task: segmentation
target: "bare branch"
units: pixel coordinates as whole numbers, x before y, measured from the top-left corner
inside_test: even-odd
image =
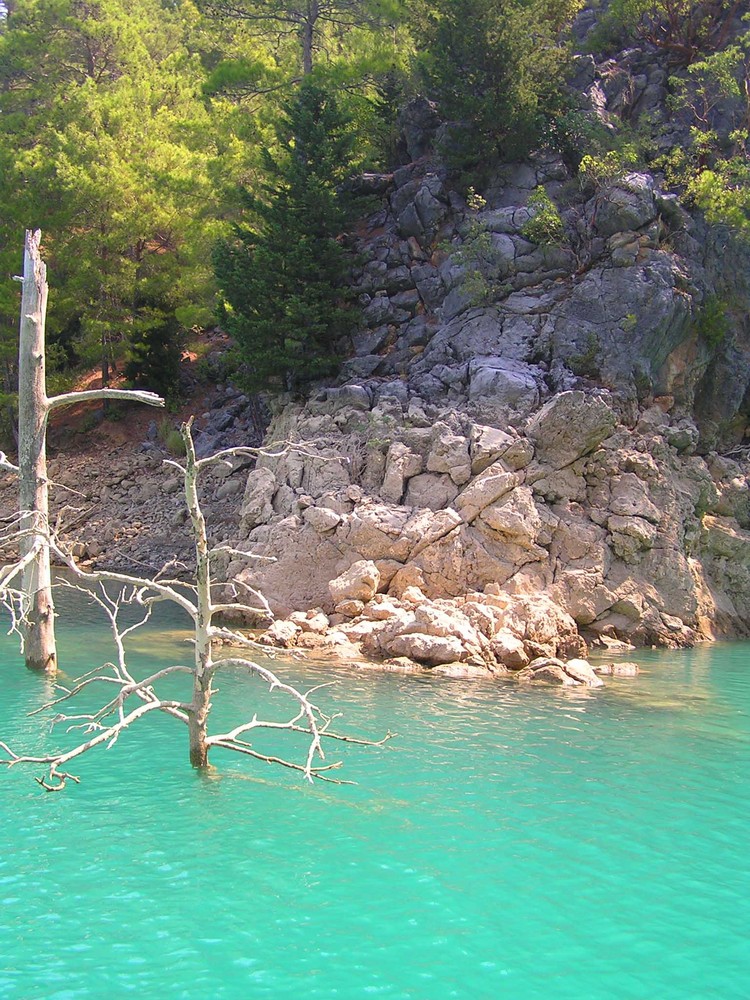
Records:
[[[48,413],[63,407],[85,401],[103,399],[111,399],[128,400],[156,407],[162,408],[166,405],[164,399],[154,392],[138,390],[129,390],[109,388],[79,391],[62,394],[47,399],[47,409]]]
[[[237,549],[227,545],[220,545],[211,549],[209,554],[212,556],[220,553],[224,553],[247,559],[269,562],[277,562],[276,557],[259,555],[255,553]]]
[[[0,451],[0,469],[4,469],[11,472],[18,473],[19,471],[19,467],[11,463],[4,452]]]

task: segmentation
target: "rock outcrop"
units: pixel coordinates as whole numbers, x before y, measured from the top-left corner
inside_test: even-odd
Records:
[[[687,212],[651,172],[616,172],[586,186],[573,177],[561,156],[546,152],[500,168],[469,207],[438,153],[448,134],[431,104],[421,99],[403,113],[403,162],[393,173],[363,177],[360,186],[382,202],[357,233],[359,264],[352,278],[362,307],[362,326],[341,348],[346,357],[338,384],[320,387],[304,402],[276,400],[264,451],[250,472],[242,462],[217,469],[205,499],[222,518],[218,539],[229,542],[215,567],[228,580],[262,590],[278,618],[266,636],[272,645],[320,650],[331,646],[387,661],[446,671],[496,673],[566,684],[597,684],[585,660],[587,644],[684,646],[712,636],[750,635],[750,494],[746,437],[750,391],[750,252]],[[665,137],[672,126],[662,116],[667,73],[653,54],[633,47],[617,61],[580,57],[579,84],[590,111],[606,123],[612,115],[655,115]],[[115,542],[137,559],[139,530],[102,513],[107,501],[144,499],[164,518],[165,552],[181,514],[173,476],[156,470],[149,449],[134,465],[89,488],[101,515],[87,555],[109,559]],[[249,402],[234,391],[203,416],[200,453],[225,445],[226,433],[250,435]],[[540,244],[531,194],[542,190],[557,208],[562,236]],[[728,329],[707,334],[703,317],[717,297],[730,304]],[[152,464],[160,485],[153,489],[143,471]]]
[[[410,162],[372,182],[383,198],[358,246],[364,261],[356,280],[364,317],[338,385],[321,389],[305,403],[279,407],[268,440],[305,442],[305,452],[262,458],[249,478],[241,529],[242,541],[276,562],[226,566],[228,572],[267,592],[281,615],[296,607],[320,607],[355,620],[372,601],[332,599],[327,583],[366,561],[384,604],[415,588],[429,601],[462,601],[470,592],[549,601],[551,629],[561,627],[556,614],[567,616],[594,642],[678,646],[711,636],[750,632],[750,515],[744,431],[750,387],[750,340],[745,322],[737,322],[724,339],[705,338],[700,320],[705,304],[721,285],[750,306],[750,255],[738,244],[722,262],[709,230],[645,171],[609,177],[588,190],[575,184],[561,159],[549,153],[500,168],[484,192],[482,208],[467,208],[435,150],[441,141],[433,110],[422,102],[408,117]],[[373,654],[447,663],[455,652],[454,635],[399,629],[396,612],[390,624],[379,624],[365,644]],[[583,60],[583,90],[598,115],[614,114],[626,88],[613,85],[613,70]],[[529,195],[541,187],[558,206],[565,236],[554,245],[533,243]],[[491,640],[527,669],[535,658],[510,633]],[[663,77],[649,75],[640,99],[646,111],[663,97]],[[730,392],[716,377],[736,359]]]

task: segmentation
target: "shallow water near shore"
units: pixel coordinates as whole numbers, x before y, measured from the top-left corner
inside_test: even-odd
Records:
[[[0,771],[0,999],[11,1000],[117,997],[218,998],[494,998],[570,1000],[589,998],[745,998],[750,996],[750,766],[750,644],[739,643],[639,656],[644,672],[636,679],[608,679],[605,689],[572,691],[318,667],[277,661],[276,668],[298,683],[339,682],[317,695],[320,704],[344,714],[339,730],[378,739],[389,729],[400,735],[385,748],[331,747],[329,759],[345,762],[340,774],[356,786],[306,785],[294,774],[237,757],[215,754],[215,770],[203,777],[189,769],[183,726],[166,718],[144,720],[111,749],[90,754],[76,769],[83,783],[46,795],[32,779],[40,769]],[[12,637],[0,640],[0,739],[33,752],[57,743],[28,712],[46,699],[45,682],[25,672]],[[92,609],[77,607],[60,630],[62,665],[75,674],[109,655],[106,630]],[[178,623],[163,620],[136,638],[134,657],[151,666],[191,656]],[[215,726],[226,726],[265,701],[257,684],[229,674],[215,697]],[[283,752],[285,741],[278,737],[262,745]]]

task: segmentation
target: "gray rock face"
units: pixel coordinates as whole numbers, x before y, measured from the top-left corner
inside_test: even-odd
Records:
[[[655,185],[651,175],[640,173],[632,173],[609,185],[597,198],[593,208],[595,230],[601,236],[608,237],[624,231],[642,229],[656,218],[656,207],[654,191]]]
[[[535,442],[537,459],[557,469],[561,469],[594,450],[615,428],[617,421],[613,410],[600,398],[588,396],[580,391],[569,391],[553,397],[533,416],[527,427],[528,436]]]

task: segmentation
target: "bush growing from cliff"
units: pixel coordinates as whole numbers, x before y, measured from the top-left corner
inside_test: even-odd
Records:
[[[750,32],[745,32],[731,44],[690,65],[684,75],[670,79],[673,90],[671,104],[678,114],[687,115],[692,123],[689,143],[672,151],[657,161],[670,184],[683,190],[686,199],[703,211],[710,223],[726,226],[743,239],[750,239],[750,130]]]
[[[340,240],[350,211],[341,187],[350,169],[356,137],[336,98],[314,82],[306,81],[286,104],[276,127],[276,148],[265,156],[267,178],[258,197],[245,190],[242,195],[247,221],[235,224],[231,238],[219,242],[214,254],[216,274],[224,299],[219,320],[236,343],[249,371],[249,387],[295,389],[302,383],[333,374],[338,366],[338,341],[353,328],[356,315],[347,287],[352,258]]]
[[[528,208],[533,213],[522,229],[522,234],[527,240],[540,246],[558,246],[564,242],[566,238],[562,219],[556,206],[544,188],[539,186],[531,194],[528,200]]]
[[[700,54],[720,49],[726,42],[732,16],[738,8],[737,0],[613,0],[606,14],[602,19],[587,47],[592,50],[611,50],[625,44],[629,38],[639,38],[669,53],[673,63],[685,65],[692,63]]]

